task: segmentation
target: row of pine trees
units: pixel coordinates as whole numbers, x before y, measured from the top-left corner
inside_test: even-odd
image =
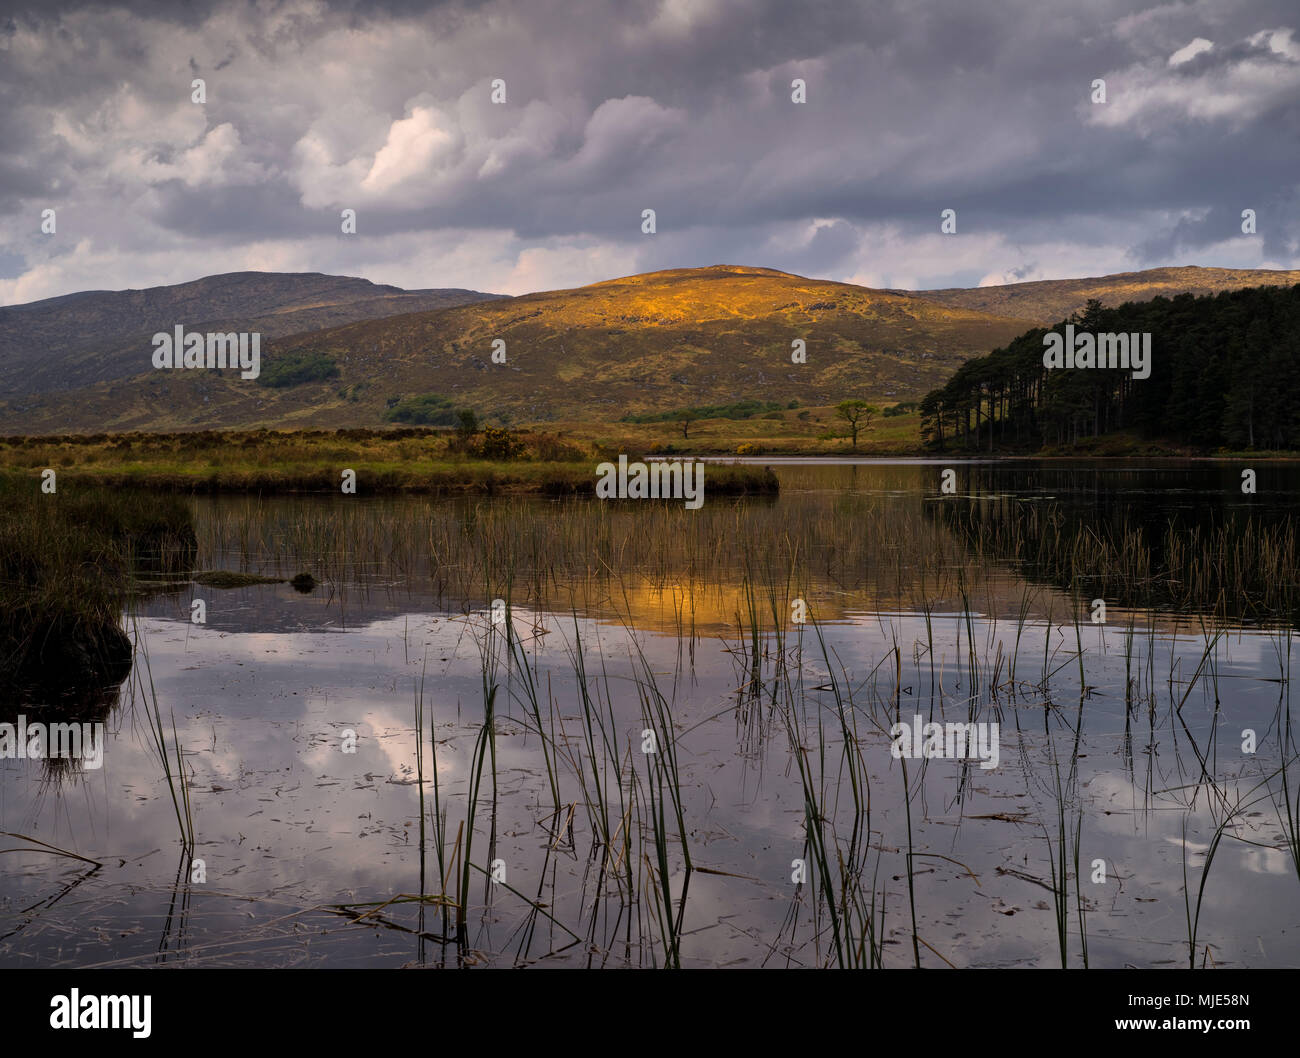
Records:
[[[1055,327],[1030,330],[1003,348],[965,363],[945,386],[928,394],[921,403],[922,433],[927,445],[939,450],[1033,450],[1045,445],[1064,446],[1119,430],[1133,431],[1147,439],[1208,449],[1300,449],[1300,286],[1260,287],[1197,297],[1189,294],[1104,309],[1098,300]],[[1077,332],[1149,332],[1152,336],[1151,371],[1146,379],[1134,379],[1128,369],[1045,369],[1043,337],[1050,329],[1062,333],[1066,323],[1074,323]]]

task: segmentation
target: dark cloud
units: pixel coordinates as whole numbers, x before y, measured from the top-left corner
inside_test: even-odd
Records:
[[[185,279],[211,259],[212,271],[267,265],[328,271],[367,267],[408,286],[463,285],[491,289],[569,285],[601,277],[599,270],[749,262],[832,278],[922,285],[1077,273],[1163,263],[1295,266],[1299,238],[1295,146],[1300,129],[1300,16],[1291,0],[1227,0],[1186,4],[1017,0],[994,6],[927,0],[805,6],[776,0],[639,0],[602,6],[553,1],[423,3],[394,0],[89,4],[7,2],[0,17],[0,195],[6,260],[23,259],[17,280],[0,285],[0,302],[49,296],[87,285],[105,269],[132,286]],[[60,245],[36,237],[34,219],[46,204],[60,206]],[[350,244],[337,236],[341,208],[357,209],[360,235]],[[1256,209],[1261,229],[1253,243],[1238,236],[1241,208]],[[939,212],[958,210],[958,236],[939,236]],[[640,233],[642,209],[658,211],[658,233]],[[193,77],[207,81],[206,105],[189,102]],[[490,103],[491,81],[506,80],[507,105]],[[1093,79],[1107,80],[1107,103],[1089,102]],[[790,102],[793,78],[807,82],[807,104]]]

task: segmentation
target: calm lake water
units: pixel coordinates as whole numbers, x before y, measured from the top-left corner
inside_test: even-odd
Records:
[[[101,768],[0,760],[0,829],[11,834],[0,857],[0,966],[399,966],[403,965],[710,966],[1292,966],[1300,964],[1300,788],[1290,702],[1300,465],[1260,462],[1254,494],[1242,493],[1242,464],[768,460],[781,478],[781,496],[674,504],[497,498],[196,498],[197,570],[226,569],[286,578],[310,570],[320,583],[306,594],[283,582],[218,590],[181,579],[146,584],[124,620],[138,650],[133,674],[93,714],[108,730]],[[989,755],[895,757],[896,722],[977,725]]]

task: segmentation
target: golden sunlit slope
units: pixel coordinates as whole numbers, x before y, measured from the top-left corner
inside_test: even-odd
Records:
[[[758,268],[717,266],[631,276],[577,288],[367,321],[277,340],[263,351],[263,372],[280,357],[327,356],[337,364],[339,377],[278,390],[207,371],[154,371],[64,394],[45,394],[0,408],[0,429],[6,432],[213,427],[244,425],[311,426],[374,425],[396,399],[438,393],[488,415],[505,414],[518,423],[555,419],[608,420],[627,414],[749,399],[822,405],[853,397],[885,400],[915,398],[944,381],[961,362],[1004,343],[1025,329],[1022,322],[931,302],[912,293],[879,291]],[[806,341],[807,364],[791,363],[792,341]],[[506,364],[492,363],[492,342],[506,342]]]
[[[1020,319],[1041,325],[1051,325],[1082,309],[1089,299],[1098,299],[1107,307],[1116,307],[1126,302],[1148,301],[1158,296],[1172,297],[1184,293],[1200,295],[1259,286],[1290,286],[1300,282],[1300,271],[1205,268],[1188,266],[1153,269],[1091,278],[1039,281],[974,288],[953,288],[915,292],[919,296],[944,305]]]

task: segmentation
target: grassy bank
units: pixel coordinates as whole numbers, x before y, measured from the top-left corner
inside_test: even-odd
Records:
[[[344,470],[355,471],[356,493],[533,493],[547,495],[594,494],[597,464],[625,453],[635,460],[647,450],[642,446],[619,447],[545,433],[490,431],[470,437],[428,428],[323,431],[275,431],[107,434],[0,438],[0,474],[34,481],[45,468],[55,469],[60,488],[93,486],[191,492],[341,492]],[[761,467],[709,467],[706,488],[714,495],[777,492],[776,477]]]
[[[636,423],[623,421],[601,424],[569,422],[558,425],[572,435],[582,437],[604,448],[622,451],[642,451],[660,454],[711,455],[908,456],[922,454],[919,413],[914,412],[894,416],[876,415],[869,429],[860,435],[855,449],[848,438],[846,425],[832,406],[789,408],[764,412],[740,420],[722,417],[700,419],[683,424],[678,421]]]

